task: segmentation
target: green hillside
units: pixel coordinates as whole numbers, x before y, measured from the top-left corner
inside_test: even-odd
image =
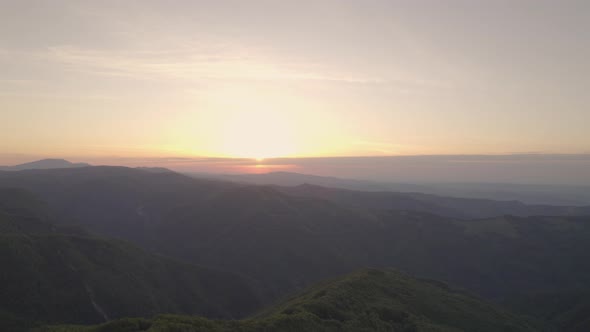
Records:
[[[468,331],[490,332],[503,331],[539,331],[540,327],[521,317],[510,314],[503,310],[463,293],[454,291],[439,282],[414,279],[393,270],[364,269],[341,278],[321,283],[253,318],[239,321],[213,321],[196,317],[163,315],[150,319],[124,319],[93,327],[65,326],[44,328],[39,330],[45,332],[71,332],[75,331],[96,332],[118,331],[122,332],[143,331],[159,332],[228,331],[258,332],[267,331],[447,331],[451,332]]]
[[[0,198],[12,197],[0,201],[0,264],[2,270],[0,277],[0,331],[17,331],[41,323],[96,323],[127,316],[151,316],[158,313],[176,313],[197,314],[209,317],[232,318],[241,317],[260,305],[248,284],[235,275],[191,265],[148,253],[126,242],[96,238],[79,231],[71,232],[65,227],[56,227],[37,217],[38,210],[24,208],[28,205],[35,207],[35,200],[25,203],[33,197],[20,191],[0,190]]]

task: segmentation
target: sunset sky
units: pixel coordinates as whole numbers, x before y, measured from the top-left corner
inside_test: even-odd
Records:
[[[590,153],[590,93],[590,1],[499,0],[495,1],[409,1],[242,1],[38,1],[0,1],[0,161],[16,160],[18,156],[68,157],[81,160],[102,157],[242,157],[246,158],[447,154]]]

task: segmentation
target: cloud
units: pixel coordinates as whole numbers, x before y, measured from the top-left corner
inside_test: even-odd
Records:
[[[63,64],[71,70],[100,75],[119,76],[141,79],[174,79],[197,80],[255,80],[272,81],[276,80],[317,81],[329,81],[353,83],[380,83],[381,79],[358,77],[336,73],[327,73],[316,65],[312,65],[301,62],[279,62],[263,56],[252,55],[245,52],[235,51],[228,49],[220,50],[216,47],[208,49],[204,47],[191,47],[168,51],[116,51],[85,49],[73,46],[59,46],[49,48],[47,56],[49,60]]]

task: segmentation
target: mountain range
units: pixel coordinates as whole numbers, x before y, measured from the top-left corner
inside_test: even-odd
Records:
[[[579,315],[585,309],[583,295],[590,290],[590,208],[582,206],[529,205],[518,202],[453,198],[419,193],[369,192],[304,185],[291,187],[254,185],[209,179],[197,179],[166,170],[102,166],[0,172],[0,206],[4,218],[1,225],[3,266],[13,267],[2,283],[5,302],[0,309],[5,321],[15,325],[31,322],[88,324],[125,316],[151,317],[155,314],[196,314],[211,318],[241,318],[264,309],[270,316],[257,315],[235,324],[267,324],[290,294],[304,294],[310,285],[370,266],[390,276],[392,267],[408,278],[435,280],[446,289],[452,289],[486,303],[486,315],[503,310],[532,316],[531,320],[515,318],[514,331],[540,326],[531,330],[548,330],[568,327],[569,331],[583,331],[588,321]],[[193,324],[195,320],[222,330],[231,322],[212,322],[196,318],[161,316],[152,320],[133,320],[147,326],[157,326],[178,320],[178,324]],[[427,317],[429,323],[469,331],[458,317],[453,324],[432,318],[428,299],[414,311],[405,310],[409,317]],[[313,328],[328,330],[321,313],[310,311]],[[371,290],[363,299],[370,302],[385,295]],[[280,316],[280,324],[298,326],[297,319]],[[399,305],[385,301],[388,308],[408,306],[405,302]],[[25,294],[20,304],[13,302],[17,294]],[[417,324],[415,330],[429,330],[428,325]],[[69,280],[73,286],[65,290],[63,280]],[[410,296],[420,288],[412,282]],[[349,307],[338,309],[348,313],[358,311]],[[563,298],[563,305],[555,305],[554,298]],[[487,326],[484,318],[472,318]],[[339,283],[346,293],[353,290]],[[507,324],[512,320],[506,317],[500,320]],[[378,311],[370,311],[369,316],[379,315]]]
[[[408,182],[404,183],[384,182],[341,178],[289,172],[273,172],[257,174],[226,174],[204,173],[192,173],[188,172],[187,175],[199,178],[208,178],[241,183],[264,185],[293,186],[308,184],[326,187],[352,190],[378,192],[389,191],[396,192],[421,193],[462,198],[476,198],[509,201],[517,200],[527,204],[572,205],[590,205],[590,187],[585,185],[530,184],[508,183],[466,182]]]

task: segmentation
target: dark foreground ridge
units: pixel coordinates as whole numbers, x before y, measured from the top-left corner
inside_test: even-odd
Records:
[[[251,332],[274,331],[434,331],[446,331],[450,332],[465,331],[493,332],[500,331],[539,331],[539,326],[524,318],[512,314],[464,293],[454,291],[439,282],[424,280],[418,280],[392,270],[364,269],[343,277],[321,283],[255,317],[237,321],[210,320],[198,317],[163,315],[150,319],[123,319],[92,327],[72,326],[61,326],[41,328],[37,332],[88,332],[111,331],[124,332],[147,331],[181,331],[185,332],[208,331],[236,331]]]

